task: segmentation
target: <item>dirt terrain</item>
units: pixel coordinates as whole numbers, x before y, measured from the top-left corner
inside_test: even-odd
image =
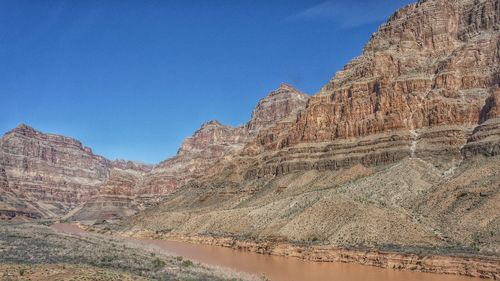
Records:
[[[145,248],[141,244],[96,234],[72,235],[57,231],[47,226],[33,223],[4,223],[0,223],[0,277],[2,281],[13,280],[247,280],[248,277],[242,276],[229,270],[209,267],[160,252],[152,248]]]

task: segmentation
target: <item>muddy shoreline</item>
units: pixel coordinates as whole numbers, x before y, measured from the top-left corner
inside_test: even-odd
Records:
[[[223,247],[269,255],[292,257],[308,261],[321,262],[333,262],[352,263],[383,268],[452,275],[458,275],[496,280],[500,280],[500,258],[490,257],[448,255],[424,255],[396,252],[373,250],[345,249],[328,246],[305,246],[282,242],[263,242],[245,241],[230,237],[184,236],[170,235],[144,231],[135,232],[112,232],[113,235],[146,239],[154,239],[178,241]]]

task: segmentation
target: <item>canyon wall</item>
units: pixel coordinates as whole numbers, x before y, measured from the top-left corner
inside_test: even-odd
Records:
[[[63,136],[43,133],[23,124],[4,135],[0,142],[0,168],[2,168],[0,188],[2,192],[0,210],[8,219],[19,215],[35,218],[47,218],[64,217],[68,219],[91,222],[116,219],[133,214],[159,201],[161,197],[174,191],[198,177],[219,160],[236,154],[255,138],[259,131],[287,119],[293,119],[297,112],[305,107],[308,96],[283,83],[278,89],[272,92],[260,101],[249,123],[238,127],[225,126],[217,121],[209,121],[182,143],[177,155],[156,165],[149,165],[123,160],[112,161],[93,154],[91,149],[82,145],[79,141]]]
[[[127,235],[156,235],[160,237],[212,237],[261,245],[267,243],[284,243],[302,247],[327,245],[344,249],[388,249],[394,252],[408,251],[414,253],[447,255],[498,256],[500,252],[500,154],[500,118],[499,114],[500,86],[500,0],[428,0],[409,5],[396,12],[372,37],[366,45],[361,56],[354,59],[316,94],[310,97],[296,113],[273,124],[264,126],[241,149],[221,158],[180,189],[168,195],[157,205],[113,225],[114,230]],[[258,127],[251,121],[247,128]]]

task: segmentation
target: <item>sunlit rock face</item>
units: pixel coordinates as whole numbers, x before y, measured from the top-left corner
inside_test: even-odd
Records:
[[[224,125],[217,121],[207,122],[183,142],[176,155],[154,166],[124,161],[110,161],[94,154],[79,142],[71,138],[42,133],[23,125],[6,134],[0,142],[0,180],[0,188],[4,190],[1,208],[41,217],[60,216],[79,204],[80,210],[73,212],[73,217],[87,220],[120,218],[144,209],[168,194],[195,186],[203,196],[211,196],[208,186],[239,187],[226,193],[221,197],[242,193],[252,195],[265,185],[265,181],[307,173],[321,173],[350,171],[357,176],[366,176],[367,171],[382,169],[397,163],[405,163],[412,167],[423,161],[436,170],[434,174],[452,175],[460,165],[481,157],[494,157],[499,154],[500,84],[499,0],[462,0],[458,1],[428,0],[409,5],[398,11],[370,38],[361,55],[350,62],[340,71],[315,95],[309,96],[284,83],[263,98],[256,106],[248,123],[235,127]]]
[[[366,45],[361,56],[352,60],[316,94],[307,99],[289,117],[267,123],[281,112],[263,101],[257,107],[247,129],[259,129],[242,150],[226,155],[155,207],[125,220],[118,228],[133,233],[136,229],[180,237],[217,237],[268,242],[265,246],[282,241],[312,246],[316,240],[321,245],[383,249],[386,244],[393,250],[417,247],[443,249],[459,246],[464,253],[475,255],[479,252],[495,255],[500,254],[499,234],[500,130],[499,102],[500,98],[500,0],[427,0],[412,4],[396,12],[372,37]],[[270,95],[268,99],[282,105],[291,103],[279,102],[281,94],[278,88],[276,96]]]
[[[8,181],[9,192],[19,198],[23,198],[31,203],[36,212],[44,216],[57,216],[66,212],[73,207],[88,200],[99,191],[100,186],[108,176],[110,162],[104,158],[93,154],[91,149],[82,145],[79,141],[64,136],[42,133],[26,125],[22,124],[4,135],[0,143],[1,164],[5,171]]]
[[[154,168],[152,172],[146,176],[145,184],[142,193],[149,194],[167,194],[186,184],[193,179],[204,175],[208,168],[222,159],[239,153],[254,140],[259,132],[265,129],[273,127],[283,121],[296,118],[297,113],[305,107],[309,96],[286,84],[282,84],[279,88],[273,91],[260,101],[253,112],[251,120],[245,125],[234,127],[223,125],[215,120],[206,123],[190,137],[183,142],[176,156],[164,161]]]
[[[281,84],[279,88],[269,94],[259,102],[254,110],[250,121],[246,126],[251,130],[259,130],[274,126],[278,123],[289,118],[294,118],[300,110],[304,109],[309,98],[308,95],[301,92],[287,84]]]
[[[420,1],[396,12],[372,37],[366,45],[361,56],[354,59],[315,95],[310,98],[304,110],[299,113],[297,119],[260,133],[253,151],[272,150],[280,152],[250,170],[248,176],[287,173],[291,171],[318,169],[337,169],[358,164],[377,165],[396,162],[408,156],[420,157],[444,169],[449,168],[462,160],[461,150],[468,141],[475,127],[498,114],[498,88],[500,83],[499,0],[477,1]],[[306,155],[316,155],[313,160],[307,159]]]

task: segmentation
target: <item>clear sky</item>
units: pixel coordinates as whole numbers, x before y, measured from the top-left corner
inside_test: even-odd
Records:
[[[273,0],[181,0],[177,1],[161,0],[0,0],[0,134],[4,133],[21,123],[25,123],[45,132],[57,133],[77,138],[99,154],[111,159],[120,158],[156,163],[173,155],[184,138],[190,135],[205,121],[216,119],[227,125],[239,125],[249,120],[253,108],[258,101],[282,82],[286,82],[309,94],[314,94],[348,61],[359,54],[372,33],[398,8],[412,2],[408,0],[313,1]]]

